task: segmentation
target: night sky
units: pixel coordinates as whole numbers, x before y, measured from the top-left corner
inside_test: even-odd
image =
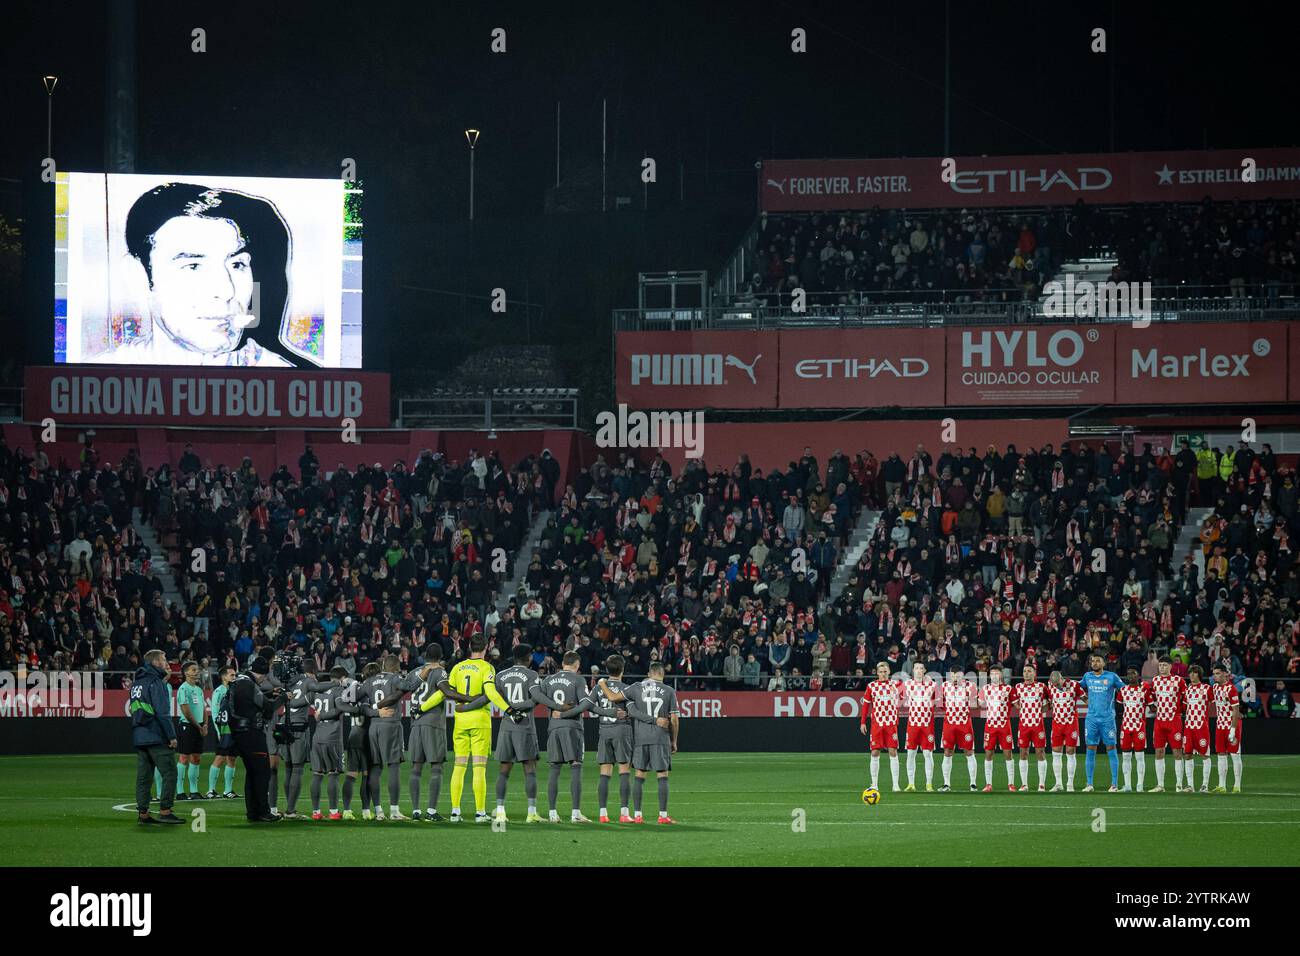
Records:
[[[400,292],[403,285],[495,284],[527,282],[561,342],[596,323],[608,351],[608,307],[633,304],[637,268],[710,267],[737,242],[755,210],[754,161],[764,157],[943,155],[944,4],[854,3],[475,4],[471,5],[311,2],[164,3],[139,0],[137,171],[336,177],[343,157],[355,157],[367,189],[367,365],[385,367],[392,337],[419,311],[421,328],[446,329],[453,309]],[[952,3],[952,155],[1105,151],[1111,142],[1107,97],[1113,64],[1116,86],[1114,143],[1117,150],[1295,145],[1293,54],[1290,30],[1268,28],[1267,6],[1214,6],[1214,21],[1176,4],[1117,4],[1073,4]],[[105,5],[10,0],[0,47],[4,84],[0,179],[31,183],[45,150],[45,72],[57,73],[53,152],[63,170],[104,168]],[[610,196],[625,193],[649,204],[631,244],[599,223],[602,97],[608,100]],[[468,125],[483,130],[476,157],[476,234],[467,234]],[[646,154],[657,159],[660,181],[643,197],[636,176]],[[561,190],[547,199],[556,179],[556,101],[561,102]],[[34,206],[32,186],[0,181],[8,215],[17,190]],[[1107,27],[1108,54],[1089,52],[1090,30]],[[809,53],[790,53],[790,30],[807,29]],[[208,53],[191,53],[190,29],[206,28]],[[490,53],[491,29],[507,30],[507,54]],[[544,220],[575,216],[583,241],[567,241],[574,227]],[[370,323],[394,315],[372,347]],[[546,236],[560,237],[561,253],[540,249]]]

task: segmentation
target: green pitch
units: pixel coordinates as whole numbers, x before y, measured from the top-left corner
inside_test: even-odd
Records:
[[[372,859],[398,865],[546,864],[559,858],[591,865],[638,863],[652,865],[1075,865],[1279,865],[1300,858],[1300,756],[1246,756],[1244,794],[969,793],[964,760],[957,756],[952,794],[890,792],[887,759],[882,767],[883,801],[876,807],[863,806],[859,795],[867,783],[865,754],[678,754],[674,759],[670,810],[678,826],[656,826],[657,797],[653,780],[646,782],[645,826],[570,825],[567,768],[561,782],[559,810],[566,823],[526,825],[521,768],[516,767],[506,808],[511,820],[504,833],[471,823],[289,822],[255,827],[244,822],[242,800],[177,803],[176,812],[189,817],[197,807],[206,811],[206,833],[187,827],[139,827],[133,808],[133,756],[0,757],[0,841],[5,865],[44,866],[247,864],[301,866],[341,859]],[[582,808],[594,820],[597,810],[596,767],[588,754]],[[445,774],[440,811],[449,813],[450,769]],[[1097,781],[1109,786],[1109,769],[1104,757],[1098,758]],[[489,809],[494,807],[495,762],[488,764]],[[298,811],[310,810],[309,793],[304,785]],[[545,816],[545,768],[538,777]],[[468,773],[464,808],[473,813]],[[401,810],[411,812],[404,778]],[[1083,760],[1080,754],[1077,786],[1082,786]],[[1155,782],[1150,756],[1146,784]],[[242,768],[234,786],[243,792]]]

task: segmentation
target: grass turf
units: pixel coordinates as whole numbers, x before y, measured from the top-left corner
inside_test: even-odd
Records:
[[[652,778],[646,782],[646,826],[569,825],[568,770],[561,779],[559,810],[566,823],[525,825],[522,768],[516,766],[506,804],[512,822],[499,834],[486,825],[376,822],[287,822],[256,826],[245,822],[243,800],[177,803],[178,814],[206,810],[206,833],[183,827],[139,827],[132,805],[135,757],[128,755],[0,757],[0,841],[5,865],[34,866],[303,865],[355,857],[359,845],[387,865],[544,865],[556,859],[603,864],[767,866],[812,865],[1176,866],[1277,865],[1300,857],[1300,756],[1246,756],[1243,795],[1008,793],[1001,758],[996,777],[1002,789],[991,794],[970,793],[963,757],[954,761],[952,794],[890,792],[887,759],[882,760],[883,799],[873,808],[859,800],[867,781],[865,754],[680,754],[674,758],[670,812],[680,823],[672,828],[654,825],[657,792]],[[584,776],[583,810],[595,819],[597,768],[589,753]],[[441,813],[449,813],[450,763],[443,779]],[[488,805],[494,808],[495,762],[488,765]],[[1110,785],[1105,756],[1098,758],[1096,782]],[[545,817],[546,769],[538,773],[542,812]],[[463,806],[472,816],[473,796],[468,773]],[[1105,810],[1105,831],[1097,833],[1095,807]],[[410,814],[409,797],[403,773],[402,812]],[[311,810],[305,781],[298,811]],[[796,833],[797,809],[806,813],[806,829]],[[1154,785],[1153,758],[1148,755],[1147,786]],[[1083,786],[1083,757],[1080,753],[1076,786]],[[242,768],[234,786],[242,794]],[[208,760],[200,782],[206,788]],[[618,802],[615,777],[611,803]]]

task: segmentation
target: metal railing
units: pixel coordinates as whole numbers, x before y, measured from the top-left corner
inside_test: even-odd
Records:
[[[803,298],[803,310],[795,312],[790,293],[767,293],[735,298],[706,308],[650,309],[622,309],[613,311],[614,331],[660,331],[741,330],[839,326],[844,327],[883,326],[926,327],[1030,323],[1089,324],[1132,322],[1133,314],[1098,316],[1046,316],[1042,300],[1024,300],[1018,290],[984,291],[982,295],[965,290],[934,290],[874,293],[809,293]],[[1300,318],[1300,300],[1293,285],[1253,283],[1236,292],[1217,286],[1156,286],[1143,308],[1152,322],[1183,321],[1256,321]]]
[[[419,398],[399,399],[397,428],[412,428],[533,430],[577,427],[579,393],[577,389],[551,388],[520,388],[473,392],[452,390]]]

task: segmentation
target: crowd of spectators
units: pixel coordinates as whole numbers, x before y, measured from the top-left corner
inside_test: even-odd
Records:
[[[1135,205],[1110,215],[1080,207],[1084,231],[1094,246],[1112,249],[1120,261],[1114,278],[1129,281],[1149,281],[1160,287],[1184,285],[1204,295],[1243,297],[1262,293],[1271,299],[1293,295],[1297,276],[1297,254],[1300,250],[1300,205],[1295,201],[1270,200],[1235,203],[1213,203],[1207,200],[1197,206]]]
[[[880,659],[901,671],[917,660],[936,670],[1036,666],[1077,676],[1096,649],[1115,667],[1154,671],[1156,652],[1168,651],[1177,669],[1224,660],[1236,676],[1265,681],[1300,677],[1300,591],[1294,542],[1299,529],[1296,477],[1269,449],[1135,449],[1083,443],[1067,448],[943,449],[935,459],[922,445],[904,456],[836,452],[823,466],[811,451],[766,474],[743,457],[730,468],[713,470],[696,460],[676,475],[664,460],[598,459],[561,489],[559,464],[548,453],[507,466],[490,453],[455,463],[425,451],[413,464],[323,468],[309,447],[293,471],[259,476],[246,459],[238,469],[202,464],[189,449],[177,467],[144,468],[134,453],[118,464],[100,462],[91,444],[76,468],[0,447],[0,665],[131,672],[147,650],[161,646],[176,663],[241,664],[263,646],[353,670],[389,651],[414,667],[431,641],[452,661],[466,654],[467,637],[485,631],[496,660],[526,640],[539,672],[553,671],[566,650],[577,650],[587,671],[618,651],[637,675],[658,659],[681,689],[858,689]],[[132,507],[174,548],[182,602],[172,603],[133,522]],[[834,601],[829,584],[863,508],[879,515],[869,542]],[[550,511],[517,593],[497,596],[537,511]],[[1188,507],[1211,508],[1191,554],[1174,551]]]
[[[267,645],[284,654],[314,655],[325,669],[336,663],[353,670],[391,650],[407,661],[431,638],[442,642],[451,656],[469,636],[494,624],[493,596],[507,575],[535,510],[553,499],[561,468],[548,451],[507,468],[494,453],[472,452],[463,464],[426,451],[413,464],[336,466],[325,474],[310,445],[299,460],[297,475],[285,467],[261,477],[246,458],[237,469],[204,464],[188,445],[177,466],[144,467],[133,451],[119,464],[103,462],[89,440],[76,467],[8,447],[0,441],[0,666],[133,673],[146,651],[162,647],[178,669],[193,659],[211,673],[226,663],[239,664]],[[137,515],[172,549],[174,568],[157,568],[133,518]],[[179,600],[164,601],[166,575],[180,587]]]
[[[738,299],[788,307],[792,291],[799,287],[819,301],[852,306],[872,302],[1002,302],[1037,299],[1063,262],[1089,255],[1114,255],[1119,261],[1111,277],[1117,281],[1150,281],[1158,287],[1181,285],[1202,296],[1243,296],[1258,289],[1271,298],[1294,294],[1300,233],[1296,201],[1210,202],[1193,205],[1138,204],[1107,209],[1082,204],[1028,213],[1000,210],[875,210],[858,212],[760,215],[753,253],[756,269]]]
[[[761,214],[754,255],[758,265],[742,296],[772,303],[789,302],[789,294],[797,287],[814,296],[835,292],[840,305],[886,297],[896,301],[1011,301],[1037,298],[1041,284],[1051,278],[1066,252],[1069,221],[1058,213],[1029,216],[979,210],[906,211],[893,209],[857,212],[798,215]]]

